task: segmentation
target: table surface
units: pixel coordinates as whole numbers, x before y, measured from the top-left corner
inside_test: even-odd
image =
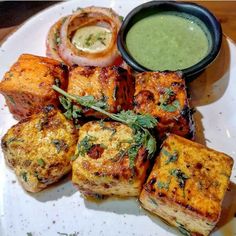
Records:
[[[15,31],[21,24],[31,16],[43,9],[59,2],[54,1],[50,2],[46,1],[38,2],[12,2],[6,1],[8,2],[0,2],[0,45],[6,40],[8,35]],[[215,14],[218,19],[221,23],[224,33],[234,41],[236,42],[236,1],[191,1],[199,4],[206,7]]]

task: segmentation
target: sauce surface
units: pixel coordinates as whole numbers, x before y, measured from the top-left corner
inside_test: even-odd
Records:
[[[127,47],[129,52],[138,63],[152,70],[179,70],[187,68],[195,64],[205,57],[209,50],[211,43],[207,34],[209,34],[204,23],[199,20],[199,19],[185,13],[171,12],[161,12],[143,19],[134,24],[128,32],[126,38]]]
[[[77,30],[72,38],[72,44],[77,48],[80,50],[87,52],[93,53],[98,52],[105,50],[108,46],[110,44],[112,35],[110,30],[104,27],[93,25],[95,26],[90,26],[82,27]]]

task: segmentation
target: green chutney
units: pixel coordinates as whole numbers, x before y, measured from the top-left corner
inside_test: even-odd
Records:
[[[204,23],[199,19],[193,16],[183,13],[173,12],[170,11],[166,12],[161,12],[147,17],[135,23],[128,32],[126,38],[126,42],[127,48],[132,57],[141,65],[151,70],[179,70],[187,68],[197,63],[206,56],[211,46],[210,35]]]

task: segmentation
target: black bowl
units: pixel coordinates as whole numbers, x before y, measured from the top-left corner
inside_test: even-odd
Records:
[[[120,29],[118,36],[117,42],[118,48],[124,60],[137,72],[152,71],[138,63],[130,54],[127,48],[126,43],[126,35],[130,29],[135,23],[144,18],[151,15],[161,11],[175,11],[192,15],[200,19],[205,25],[208,29],[212,44],[210,49],[207,55],[200,61],[196,64],[192,66],[185,69],[181,70],[185,78],[190,80],[197,76],[200,73],[215,59],[219,52],[221,46],[222,36],[222,31],[221,26],[214,15],[209,11],[205,8],[196,4],[192,3],[183,2],[161,1],[151,1],[138,6],[131,11],[124,20]]]

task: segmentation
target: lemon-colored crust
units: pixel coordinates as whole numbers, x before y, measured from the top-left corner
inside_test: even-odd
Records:
[[[92,144],[100,145],[103,147],[103,151],[100,157],[95,159],[86,153],[83,155],[78,153],[78,148],[77,151],[78,157],[72,164],[72,182],[77,185],[82,194],[95,196],[98,195],[108,195],[131,196],[137,196],[140,192],[144,181],[146,177],[146,172],[149,165],[149,161],[147,158],[147,153],[143,147],[140,148],[135,160],[134,167],[130,169],[130,162],[127,154],[122,157],[117,156],[120,150],[126,150],[131,144],[133,137],[132,129],[127,126],[117,122],[104,122],[104,128],[97,121],[87,123],[80,128],[78,145],[86,136],[91,138]]]
[[[23,120],[9,129],[2,139],[2,148],[6,162],[14,171],[24,188],[28,191],[33,192],[37,192],[45,188],[50,184],[54,183],[71,170],[70,158],[74,153],[77,140],[77,132],[74,127],[59,111],[54,109],[51,107],[47,107],[43,112]]]

